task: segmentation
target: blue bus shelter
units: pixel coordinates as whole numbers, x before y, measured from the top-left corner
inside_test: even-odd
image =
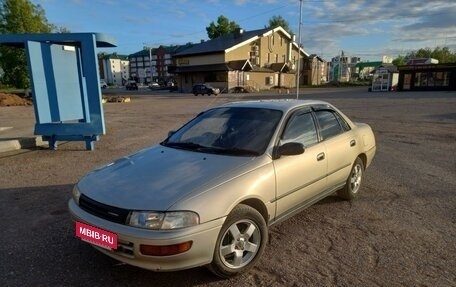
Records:
[[[48,141],[50,149],[57,149],[57,141],[85,141],[87,150],[94,150],[94,141],[98,140],[100,135],[105,134],[105,128],[96,47],[116,47],[115,40],[108,35],[95,33],[60,33],[58,34],[12,34],[0,35],[0,45],[6,45],[25,49],[31,81],[31,87],[34,104],[36,121],[34,133],[42,136],[44,141]]]

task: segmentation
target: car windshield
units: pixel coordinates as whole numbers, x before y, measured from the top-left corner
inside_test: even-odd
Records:
[[[279,122],[282,116],[282,112],[278,110],[259,108],[227,107],[223,107],[213,109],[203,113],[185,125],[161,144],[168,147],[186,149],[201,152],[243,156],[257,156],[264,153]]]

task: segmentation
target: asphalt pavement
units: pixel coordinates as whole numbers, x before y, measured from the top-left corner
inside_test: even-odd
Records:
[[[67,208],[73,185],[88,171],[161,141],[168,133],[209,107],[235,100],[294,98],[294,93],[242,94],[223,94],[217,97],[195,97],[189,94],[140,92],[126,94],[121,91],[110,91],[112,95],[123,94],[131,97],[131,103],[104,103],[106,132],[95,145],[95,151],[86,151],[84,142],[63,142],[55,152],[43,147],[5,151],[0,153],[0,249],[0,286],[9,286],[456,286],[456,92],[408,92],[368,93],[365,88],[303,89],[300,97],[330,101],[353,120],[368,123],[373,128],[377,141],[377,155],[365,175],[359,198],[350,203],[331,196],[287,220],[270,228],[270,240],[258,265],[247,274],[227,280],[216,278],[203,267],[171,273],[156,273],[120,263],[102,254],[77,238]],[[34,116],[32,107],[0,107],[0,127],[13,127],[0,131],[0,139],[33,136]]]

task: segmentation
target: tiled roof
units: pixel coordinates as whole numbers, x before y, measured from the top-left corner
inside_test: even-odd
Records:
[[[270,69],[276,72],[285,72],[285,73],[290,71],[290,68],[287,63],[274,63],[270,65]]]
[[[372,72],[373,73],[374,73],[378,70],[383,69],[385,69],[392,73],[397,72],[398,72],[398,68],[394,65],[389,63],[384,63],[374,69]]]
[[[236,70],[249,71],[253,69],[253,67],[249,60],[238,60],[234,61],[231,61],[227,63],[228,67],[232,70]]]
[[[128,57],[131,58],[139,57],[144,56],[149,56],[149,49],[144,49],[142,50],[137,52],[129,55]]]
[[[190,47],[194,46],[194,44],[190,43],[188,43],[184,45],[166,46],[161,46],[157,48],[152,48],[152,51],[151,51],[153,55],[156,54],[156,50],[161,49],[165,49],[167,53],[171,54],[178,53]],[[148,57],[150,53],[149,49],[144,49],[139,51],[132,54],[128,55],[129,58],[144,57]]]
[[[266,28],[257,30],[249,31],[244,31],[241,33],[233,33],[224,35],[217,38],[200,43],[186,49],[176,54],[177,57],[182,56],[201,54],[219,53],[223,52],[227,49],[246,41],[254,37],[259,36],[271,30],[270,28]]]

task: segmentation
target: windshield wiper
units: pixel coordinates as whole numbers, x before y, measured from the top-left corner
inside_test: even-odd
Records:
[[[162,142],[161,144],[168,147],[182,149],[191,150],[195,150],[201,152],[205,152],[209,153],[229,155],[248,156],[258,156],[261,154],[256,151],[238,148],[235,147],[229,148],[210,147],[191,142]]]
[[[192,150],[197,150],[206,148],[206,147],[196,143],[190,142],[163,142],[162,145],[173,148],[178,148]]]

